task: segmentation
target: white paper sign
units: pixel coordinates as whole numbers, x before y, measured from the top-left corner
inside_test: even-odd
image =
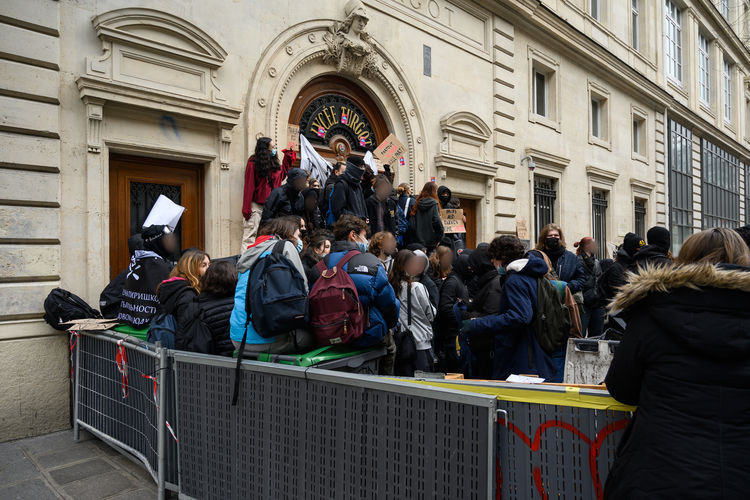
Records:
[[[377,176],[378,175],[378,171],[373,154],[371,151],[367,151],[364,157],[364,161],[366,165],[368,165],[373,172],[373,174]]]
[[[512,374],[505,380],[508,382],[518,383],[533,384],[538,384],[544,382],[544,378],[525,376]]]
[[[143,225],[144,229],[154,225],[167,225],[172,232],[178,223],[185,208],[175,203],[164,195],[160,195],[152,208]]]

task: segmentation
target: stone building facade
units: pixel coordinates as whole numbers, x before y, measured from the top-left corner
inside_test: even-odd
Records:
[[[750,158],[750,104],[747,2],[694,0],[404,0],[240,2],[5,0],[0,9],[0,441],[65,427],[69,418],[67,339],[42,322],[42,300],[53,287],[65,287],[96,305],[101,288],[127,264],[126,238],[138,227],[155,196],[163,191],[187,207],[180,233],[183,246],[202,246],[213,256],[233,255],[240,248],[244,167],[258,137],[266,135],[285,145],[289,123],[299,125],[320,153],[328,158],[364,151],[393,131],[406,146],[405,165],[396,167],[396,180],[419,188],[426,180],[448,185],[467,211],[470,244],[511,232],[535,239],[538,226],[550,220],[562,224],[571,242],[589,234],[613,247],[627,232],[661,223],[675,230],[675,251],[686,234],[705,226],[746,224],[746,163]]]

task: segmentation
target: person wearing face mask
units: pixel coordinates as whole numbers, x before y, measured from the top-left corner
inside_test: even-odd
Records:
[[[334,224],[342,215],[353,215],[365,221],[368,219],[367,213],[367,209],[361,183],[365,170],[364,160],[358,156],[351,156],[347,158],[346,169],[342,177],[338,180],[334,186],[330,196],[330,209],[328,219],[329,224]]]
[[[464,320],[461,326],[462,333],[468,336],[470,340],[475,336],[488,334],[493,335],[492,379],[505,380],[510,374],[535,374],[546,379],[554,378],[557,373],[557,367],[552,357],[543,350],[536,339],[532,323],[537,307],[538,279],[544,279],[548,271],[547,264],[533,252],[529,252],[527,258],[524,243],[515,236],[504,235],[494,239],[487,250],[488,256],[496,267],[502,267],[507,273],[498,311],[490,315]]]
[[[309,331],[300,329],[272,337],[263,337],[255,331],[252,321],[247,322],[246,301],[246,290],[251,269],[258,260],[269,255],[279,240],[285,240],[282,253],[299,272],[303,279],[306,292],[310,289],[303,264],[300,258],[302,247],[302,237],[300,233],[300,219],[297,215],[273,219],[259,229],[258,236],[253,244],[242,255],[237,263],[238,278],[234,306],[230,319],[230,337],[236,348],[240,347],[247,326],[247,337],[245,350],[249,352],[260,352],[278,354],[297,352],[305,352],[314,345],[315,339]]]
[[[565,239],[561,227],[555,224],[548,224],[541,230],[535,250],[543,252],[549,257],[552,267],[560,281],[565,282],[572,293],[575,294],[582,291],[587,279],[583,266],[576,255],[566,249]]]
[[[375,255],[368,253],[367,226],[366,221],[349,213],[340,217],[333,226],[333,231],[335,240],[331,247],[331,253],[323,260],[329,269],[334,266],[350,251],[355,250],[361,252],[345,263],[342,269],[350,276],[358,292],[360,304],[368,313],[369,317],[365,323],[366,327],[363,336],[354,341],[353,345],[367,347],[382,343],[389,345],[388,331],[397,325],[400,305],[390,284],[381,262]]]
[[[265,224],[272,219],[294,214],[302,216],[298,209],[304,211],[305,204],[301,194],[307,185],[307,174],[304,170],[297,168],[293,168],[288,171],[286,184],[273,190],[267,200],[262,211],[261,224]]]
[[[291,147],[283,151],[283,159],[280,160],[275,142],[271,138],[263,137],[257,140],[254,153],[248,160],[246,167],[242,211],[244,220],[243,229],[242,250],[246,249],[254,240],[260,223],[264,206],[273,189],[278,188],[282,183],[296,158],[296,154]]]
[[[317,230],[310,234],[308,238],[308,246],[302,252],[300,256],[304,267],[308,282],[312,284],[318,279],[319,273],[316,267],[319,261],[327,256],[330,252],[333,236],[328,230]]]

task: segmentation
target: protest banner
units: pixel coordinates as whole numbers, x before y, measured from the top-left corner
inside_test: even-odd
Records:
[[[445,234],[460,233],[465,233],[466,231],[463,219],[463,209],[441,209],[441,216]]]
[[[516,229],[517,237],[522,240],[527,240],[529,239],[527,223],[525,219],[516,219]]]
[[[294,124],[289,123],[287,129],[287,144],[289,144],[294,151],[300,151],[300,133],[299,126]]]
[[[373,152],[374,156],[380,160],[384,164],[395,165],[406,152],[406,147],[397,139],[395,135],[391,133]]]

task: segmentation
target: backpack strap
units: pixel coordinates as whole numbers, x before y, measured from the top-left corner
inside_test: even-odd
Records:
[[[358,250],[350,250],[347,254],[342,257],[337,263],[335,267],[343,270],[343,266],[347,264],[353,257],[362,253]]]
[[[283,250],[286,242],[288,240],[280,239],[274,244],[274,246],[272,250],[272,254],[277,255],[283,254]]]
[[[412,319],[412,284],[409,280],[407,291],[407,325],[409,329],[411,329]]]

